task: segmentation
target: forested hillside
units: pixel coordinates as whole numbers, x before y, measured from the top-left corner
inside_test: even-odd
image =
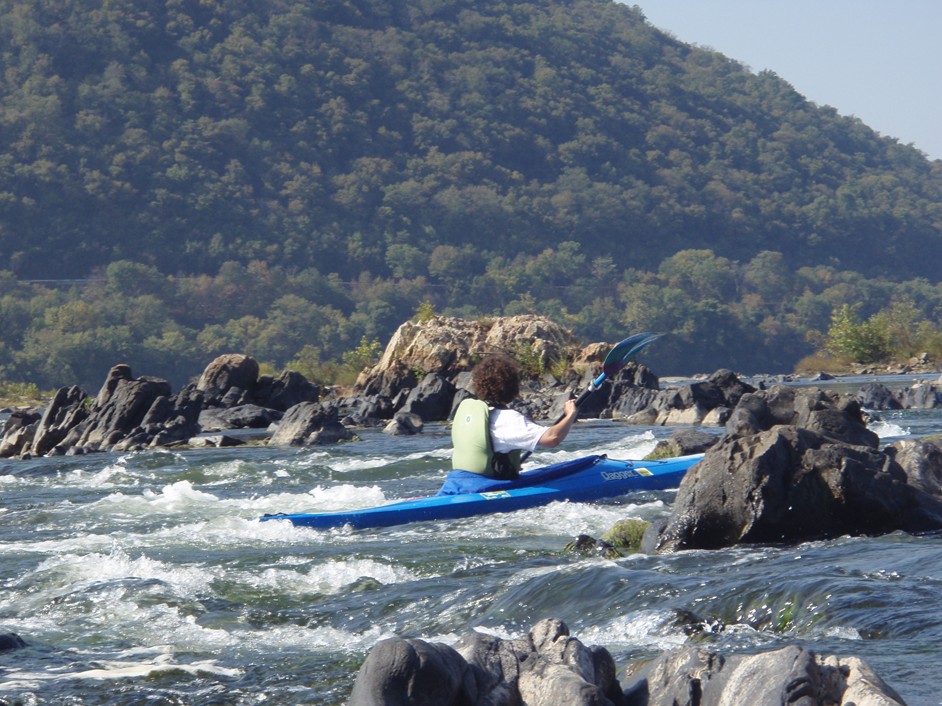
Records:
[[[364,341],[383,340],[423,303],[437,311],[469,315],[529,312],[549,314],[587,338],[615,340],[631,328],[654,328],[675,334],[661,346],[662,374],[729,366],[767,370],[795,365],[842,304],[860,304],[860,317],[906,305],[915,328],[942,312],[938,272],[942,257],[942,164],[831,109],[811,104],[774,73],[754,74],[730,58],[678,42],[647,25],[642,9],[600,0],[268,0],[105,0],[0,0],[0,249],[6,262],[0,314],[0,377],[66,385],[71,374],[92,385],[121,356],[153,367],[143,371],[180,379],[218,350],[239,349],[280,367],[300,355],[316,362],[338,361]],[[65,278],[96,280],[71,291],[18,282]]]

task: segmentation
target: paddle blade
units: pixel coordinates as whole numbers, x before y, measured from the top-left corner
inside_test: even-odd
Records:
[[[606,357],[603,363],[603,374],[607,377],[611,377],[618,373],[629,361],[631,357],[662,335],[645,332],[629,337],[617,344]]]

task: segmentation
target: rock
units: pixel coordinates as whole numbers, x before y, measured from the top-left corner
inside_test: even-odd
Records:
[[[25,410],[13,411],[4,424],[2,441],[0,441],[0,458],[9,458],[15,456],[21,456],[29,451],[41,418],[42,414]]]
[[[901,409],[902,406],[892,391],[886,386],[880,383],[869,383],[859,388],[855,396],[859,401],[862,407],[873,410],[892,410]]]
[[[832,440],[876,449],[880,438],[867,428],[861,405],[854,397],[816,388],[798,389],[777,384],[770,389],[744,394],[734,409],[726,426],[727,435],[744,436],[766,430],[778,425],[792,425],[818,432]]]
[[[511,640],[470,631],[459,637],[454,647],[412,638],[392,637],[377,642],[357,673],[348,706],[596,706],[724,706],[744,704],[751,706],[836,706],[905,706],[902,700],[865,662],[855,657],[821,656],[796,644],[755,654],[726,656],[700,647],[689,647],[628,665],[623,674],[627,687],[622,691],[615,661],[603,646],[587,646],[569,634],[569,628],[561,620],[550,618],[538,622],[525,636]]]
[[[900,391],[899,396],[899,402],[902,407],[908,409],[934,409],[942,406],[942,394],[939,390],[939,385],[935,384],[918,383]]]
[[[719,441],[718,435],[708,433],[698,429],[676,429],[668,439],[659,441],[651,453],[645,458],[652,459],[671,458],[681,456],[702,453]]]
[[[257,428],[267,428],[274,422],[279,421],[283,416],[282,412],[252,404],[245,404],[220,411],[217,418],[225,424],[227,429]]]
[[[204,370],[195,388],[205,394],[208,404],[215,405],[233,388],[251,393],[255,388],[258,380],[259,370],[258,364],[253,358],[240,354],[227,354],[216,357]]]
[[[336,410],[326,408],[318,403],[302,402],[290,408],[285,414],[269,441],[269,445],[303,446],[334,443],[355,438],[351,432],[338,422]]]
[[[392,398],[403,388],[414,388],[418,381],[414,371],[422,371],[423,376],[433,372],[451,380],[460,372],[470,370],[475,362],[485,355],[494,351],[523,352],[538,365],[548,369],[556,360],[572,358],[579,347],[571,333],[545,318],[536,316],[517,316],[475,321],[438,316],[422,322],[408,321],[399,327],[388,344],[378,364],[360,375],[356,384],[357,391],[366,395],[378,394]]]
[[[27,647],[27,643],[18,635],[15,633],[0,633],[0,652],[4,652],[23,648]]]
[[[735,408],[744,395],[755,392],[755,388],[741,381],[735,374],[728,370],[720,369],[715,372],[704,381],[698,382],[669,391],[665,391],[659,398],[657,406],[659,414],[657,423],[661,425],[691,424],[701,424],[708,414],[717,407]]]
[[[640,552],[642,539],[650,524],[642,520],[634,519],[624,519],[616,522],[602,537],[602,541],[614,548],[617,552],[633,553]]]
[[[796,644],[776,650],[752,655],[739,655],[726,658],[714,652],[694,647],[663,654],[649,663],[629,666],[627,675],[626,706],[675,706],[679,704],[696,704],[700,706],[724,706],[728,704],[748,704],[752,706],[780,706],[785,703],[800,706],[829,706],[833,704],[844,704],[858,706],[905,706],[901,698],[863,662],[856,658],[820,657]]]
[[[422,432],[424,425],[421,418],[417,415],[406,413],[397,413],[387,426],[383,429],[384,433],[392,435],[414,435]]]
[[[187,445],[196,448],[205,447],[220,448],[240,446],[245,444],[245,441],[228,435],[209,435],[190,438]]]
[[[137,379],[131,378],[130,367],[123,365],[112,368],[87,418],[71,429],[61,443],[66,447],[73,445],[94,451],[111,449],[121,442],[126,442],[124,449],[133,447],[134,443],[141,443],[148,433],[140,427],[150,409],[159,397],[171,397],[170,383],[162,379],[142,377]],[[135,442],[129,441],[134,436]]]
[[[781,425],[747,437],[727,436],[707,451],[703,459],[687,472],[679,488],[672,512],[657,545],[658,551],[732,546],[738,542],[791,542],[842,535],[879,534],[896,530],[925,531],[942,527],[942,502],[928,498],[908,484],[906,474],[899,464],[873,448],[837,443],[819,433],[799,427]]]
[[[347,706],[438,706],[479,703],[468,664],[454,649],[439,643],[431,643],[416,639],[393,637],[379,641],[371,650],[358,673]]]
[[[884,449],[885,453],[903,468],[910,486],[930,496],[942,496],[942,449],[936,441],[899,440],[891,444]]]
[[[266,408],[283,412],[293,406],[302,402],[320,402],[321,388],[316,384],[309,382],[300,372],[285,370],[277,379],[267,375],[259,377],[252,396],[253,403]]]
[[[452,403],[456,390],[456,386],[439,373],[429,373],[423,379],[410,393],[400,412],[417,415],[424,421],[442,421],[448,419],[452,408]]]
[[[78,424],[88,417],[88,412],[85,405],[87,394],[76,386],[68,388],[59,388],[48,405],[37,427],[30,450],[31,454],[38,456],[45,456],[66,437],[70,429]]]
[[[370,652],[357,675],[348,704],[352,706],[474,705],[585,706],[620,706],[623,701],[613,658],[604,648],[586,646],[570,635],[565,624],[555,619],[546,619],[535,625],[527,636],[514,641],[472,633],[461,637],[454,648],[421,640],[395,637],[379,641]]]

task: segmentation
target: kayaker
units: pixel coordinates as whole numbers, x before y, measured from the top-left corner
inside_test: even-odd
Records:
[[[452,428],[453,452],[452,469],[463,470],[501,479],[512,479],[519,475],[522,452],[532,452],[538,447],[554,448],[566,438],[576,419],[577,411],[575,401],[570,399],[565,403],[563,416],[551,426],[547,427],[534,422],[521,413],[507,407],[519,395],[520,373],[518,366],[507,356],[491,355],[479,362],[472,371],[472,388],[478,399],[467,398],[458,406]]]

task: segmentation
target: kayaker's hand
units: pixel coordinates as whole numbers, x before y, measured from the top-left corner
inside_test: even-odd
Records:
[[[567,417],[574,416],[578,410],[574,399],[571,398],[564,403],[564,416]]]
[[[553,448],[557,446],[566,438],[576,419],[578,409],[573,399],[568,399],[564,405],[564,414],[555,424],[547,429],[540,439],[539,445],[544,447]]]

